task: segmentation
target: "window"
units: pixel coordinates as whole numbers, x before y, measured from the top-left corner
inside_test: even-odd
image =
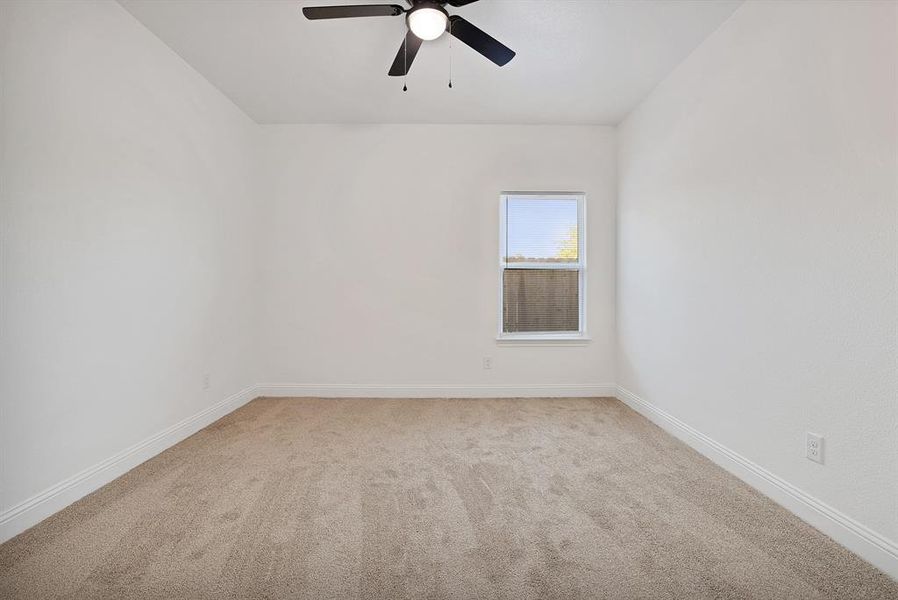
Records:
[[[585,212],[584,194],[558,193],[509,193],[501,196],[500,231],[500,339],[551,340],[585,339],[584,291],[585,287]]]

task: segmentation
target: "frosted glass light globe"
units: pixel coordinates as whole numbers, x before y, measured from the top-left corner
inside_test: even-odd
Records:
[[[409,27],[414,34],[421,39],[426,41],[435,40],[446,30],[447,18],[445,13],[435,8],[419,8],[411,12],[408,16],[408,23]]]

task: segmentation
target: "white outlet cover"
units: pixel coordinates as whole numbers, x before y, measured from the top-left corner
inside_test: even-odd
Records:
[[[818,463],[823,464],[823,436],[811,432],[807,432],[806,437],[806,458]]]

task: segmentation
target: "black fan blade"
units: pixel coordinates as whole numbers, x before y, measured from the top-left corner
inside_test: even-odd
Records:
[[[405,75],[410,68],[415,57],[423,41],[415,35],[409,29],[404,41],[400,46],[399,50],[389,71],[389,76],[400,76]]]
[[[503,66],[515,57],[516,53],[460,16],[454,15],[450,17],[447,29],[452,35],[499,66]]]
[[[303,8],[302,11],[305,17],[310,20],[360,17],[391,16],[396,16],[401,14],[406,11],[403,7],[393,4],[382,4],[380,5],[354,5],[332,6],[308,7]]]
[[[467,5],[479,0],[448,0],[448,4],[454,7],[459,7]]]

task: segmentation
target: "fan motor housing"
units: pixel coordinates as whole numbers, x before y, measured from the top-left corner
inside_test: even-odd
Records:
[[[406,12],[406,21],[408,21],[408,17],[415,11],[426,8],[431,8],[440,11],[448,18],[449,14],[443,6],[443,3],[432,0],[412,0],[413,7]]]

